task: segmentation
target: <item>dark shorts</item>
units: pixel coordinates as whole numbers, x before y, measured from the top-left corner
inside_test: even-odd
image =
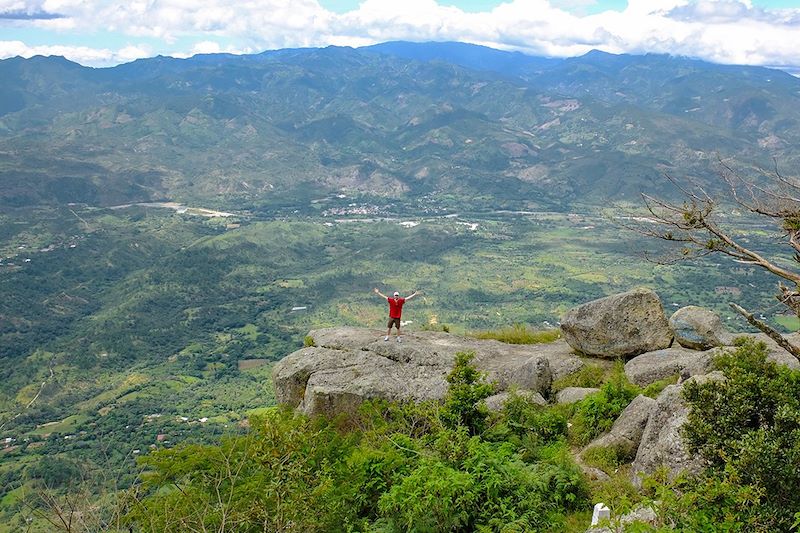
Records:
[[[390,316],[387,326],[388,329],[391,329],[394,324],[398,330],[400,329],[401,325],[401,319],[399,318],[391,318]]]

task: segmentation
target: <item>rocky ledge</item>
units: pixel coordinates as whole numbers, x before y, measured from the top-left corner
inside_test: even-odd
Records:
[[[393,337],[386,343],[382,330],[340,327],[310,331],[309,335],[315,344],[290,354],[275,365],[273,371],[276,399],[310,414],[334,414],[353,412],[364,399],[417,400],[442,399],[447,389],[446,376],[452,368],[456,352],[475,352],[474,364],[487,374],[488,380],[496,383],[498,393],[512,388],[548,396],[553,380],[578,371],[584,364],[567,343],[562,341],[540,345],[512,345],[490,340],[480,340],[439,332],[415,332],[403,335],[401,344]]]
[[[667,386],[655,400],[641,396],[632,402],[607,434],[586,446],[616,446],[633,460],[634,482],[640,473],[650,473],[662,465],[673,475],[681,471],[695,472],[703,465],[686,451],[680,429],[689,414],[680,391],[689,380],[721,379],[712,364],[715,353],[734,339],[712,312],[698,307],[681,308],[668,321],[658,296],[648,289],[639,289],[587,303],[568,312],[561,322],[564,340],[538,345],[512,345],[490,340],[480,340],[439,332],[414,332],[403,336],[403,342],[384,341],[384,330],[344,327],[314,330],[309,333],[314,345],[296,351],[275,364],[273,375],[277,400],[312,415],[335,415],[354,412],[365,399],[379,398],[400,401],[442,400],[447,390],[446,378],[458,352],[474,352],[474,363],[498,389],[486,403],[493,409],[500,409],[512,387],[538,404],[577,402],[595,389],[568,388],[553,396],[552,382],[580,370],[586,361],[625,358],[625,373],[630,381],[642,387],[663,379],[678,376],[678,384]],[[770,359],[793,368],[800,368],[800,363],[765,335],[758,333],[755,337],[768,345]],[[796,334],[788,336],[791,342],[800,344],[800,337]]]

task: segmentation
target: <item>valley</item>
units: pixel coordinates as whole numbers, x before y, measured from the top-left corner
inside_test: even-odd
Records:
[[[428,43],[445,56],[428,62],[397,43],[374,47],[283,50],[248,56],[210,55],[181,60],[160,57],[94,70],[56,57],[0,60],[0,96],[6,101],[0,121],[0,532],[48,530],[34,510],[35,488],[49,482],[56,490],[98,498],[139,483],[143,456],[184,443],[213,444],[247,432],[251,419],[276,403],[270,374],[274,362],[303,346],[309,329],[353,325],[384,332],[386,305],[371,290],[424,292],[404,309],[408,331],[443,330],[467,336],[520,324],[532,330],[556,328],[564,312],[580,303],[642,285],[656,290],[668,311],[692,304],[714,309],[732,331],[749,328],[727,305],[734,300],[777,328],[792,330],[799,324],[774,300],[775,280],[757,268],[718,257],[667,264],[647,260],[678,249],[625,228],[650,223],[639,193],[681,198],[672,180],[697,184],[723,200],[720,221],[736,235],[789,265],[794,259],[782,248],[783,228],[766,226],[732,203],[723,174],[726,165],[761,184],[777,175],[796,176],[799,162],[800,81],[784,73],[756,67],[725,67],[682,58],[591,53],[578,58],[527,60],[509,53],[469,47],[469,52],[516,59],[487,70],[447,56],[448,46]]]

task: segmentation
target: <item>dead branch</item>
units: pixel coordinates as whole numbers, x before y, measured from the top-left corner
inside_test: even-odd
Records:
[[[774,340],[777,344],[790,353],[800,361],[800,348],[793,345],[783,336],[764,322],[757,319],[750,313],[740,306],[734,303],[729,303],[730,307],[745,318],[748,322],[760,330]]]

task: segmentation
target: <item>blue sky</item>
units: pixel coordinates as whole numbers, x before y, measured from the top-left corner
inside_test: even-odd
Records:
[[[0,0],[0,58],[22,55],[61,55],[86,65],[105,66],[160,54],[185,57],[198,53],[252,53],[275,48],[336,45],[359,46],[390,40],[437,41],[462,41],[538,55],[556,57],[576,56],[595,48],[613,53],[671,53],[723,63],[764,65],[800,69],[800,0],[502,0],[157,0]]]

